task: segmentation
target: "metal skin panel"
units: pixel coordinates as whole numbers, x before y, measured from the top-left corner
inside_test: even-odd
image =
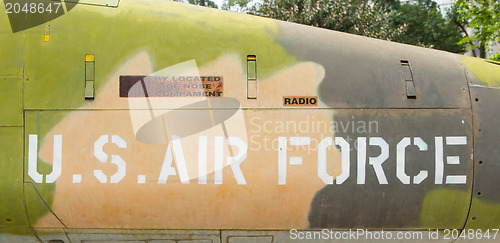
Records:
[[[0,141],[0,146],[2,150],[0,154],[0,172],[1,176],[0,187],[0,228],[8,228],[15,229],[18,227],[28,227],[29,223],[26,216],[23,199],[23,175],[22,152],[23,148],[22,141],[22,127],[0,127],[0,135],[2,139]],[[19,233],[25,233],[25,229],[20,229]],[[16,230],[11,231],[16,232]]]
[[[24,125],[14,132],[4,127],[1,137],[5,145],[1,155],[24,158],[24,167],[11,168],[6,159],[1,163],[14,179],[1,181],[15,195],[24,195],[24,202],[9,199],[4,208],[30,219],[19,223],[24,228],[31,226],[42,240],[66,240],[64,233],[71,242],[116,241],[162,242],[252,240],[287,240],[284,231],[268,232],[262,230],[316,229],[325,227],[338,229],[359,228],[401,230],[420,230],[464,227],[467,217],[487,218],[480,227],[496,227],[496,201],[486,201],[498,196],[487,171],[484,179],[473,178],[472,152],[488,154],[498,146],[478,144],[483,135],[472,132],[488,113],[480,108],[472,114],[464,60],[457,55],[261,18],[170,2],[129,0],[114,8],[78,4],[62,16],[50,18],[50,42],[44,36],[47,26],[39,24],[11,35],[16,41],[24,34]],[[135,75],[156,77],[175,75],[190,77],[210,76],[223,77],[223,97],[120,97],[119,77]],[[93,100],[85,100],[85,56],[95,54],[95,96]],[[256,99],[248,99],[247,57],[253,55],[257,58]],[[417,99],[408,99],[400,60],[410,61]],[[318,97],[318,106],[283,106],[283,97]],[[484,109],[495,111],[499,93],[494,93],[488,102]],[[478,77],[478,85],[497,87],[496,81]],[[486,141],[493,141],[497,131],[488,121],[485,126],[493,131]],[[15,50],[21,48],[8,38],[1,41]],[[471,197],[473,182],[484,195]],[[25,188],[7,186],[23,179]],[[2,59],[0,65],[9,68],[8,59]],[[8,18],[2,17],[0,26],[7,26]],[[182,233],[164,230],[186,229]],[[16,61],[17,53],[8,54]]]
[[[4,78],[0,77],[0,110],[2,111],[2,115],[0,118],[0,126],[7,126],[5,127],[15,126],[19,127],[23,125],[22,99],[22,79],[19,77]]]
[[[465,68],[465,74],[469,83],[473,115],[474,133],[474,186],[472,194],[471,206],[465,228],[463,232],[465,237],[461,237],[455,242],[476,242],[478,238],[483,242],[496,242],[495,233],[494,229],[499,227],[500,218],[499,203],[499,184],[498,175],[500,168],[498,161],[499,153],[498,138],[500,135],[497,126],[497,121],[499,117],[498,107],[500,92],[499,88],[500,84],[500,65],[480,59],[467,57],[462,57],[460,61]]]
[[[310,227],[315,228],[419,229],[438,228],[461,228],[465,223],[469,207],[472,184],[472,145],[471,116],[469,110],[441,110],[437,109],[427,110],[394,110],[377,109],[373,110],[336,110],[334,117],[337,127],[335,136],[346,137],[351,146],[351,162],[350,166],[351,176],[341,185],[328,185],[317,192],[312,203],[309,218]],[[436,151],[439,147],[437,139],[451,136],[467,136],[467,144],[457,146],[445,144],[443,148],[444,176],[453,175],[467,175],[466,184],[449,184],[444,181],[440,184],[436,183],[438,156]],[[366,171],[365,176],[360,176],[358,171],[360,166],[357,141],[359,137],[370,139],[382,136],[389,145],[388,159],[382,164],[384,176],[377,175],[376,168],[369,157],[375,158],[382,153],[380,146],[366,146],[366,153],[361,154]],[[427,175],[425,180],[417,184],[411,179],[410,184],[404,184],[399,175],[397,159],[402,150],[396,147],[405,138],[421,138],[428,146],[426,151],[421,151],[412,140],[412,145],[406,148],[406,160],[405,173],[413,177],[426,170]],[[460,164],[450,164],[446,162],[448,156],[459,156]],[[386,184],[379,180],[385,176]],[[364,182],[358,178],[365,178]]]
[[[69,113],[54,111],[29,112],[25,139],[31,144],[32,136],[47,133],[37,125],[65,116],[63,120],[48,132],[38,146],[38,165],[56,163],[54,159],[58,153],[62,163],[43,173],[43,181],[34,182],[36,186],[47,187],[48,176],[61,167],[55,191],[47,190],[42,196],[49,199],[54,194],[54,201],[49,206],[68,228],[189,228],[193,229],[204,228],[293,228],[320,227],[339,228],[364,227],[376,229],[391,228],[413,229],[418,228],[459,228],[465,223],[470,197],[471,183],[471,145],[470,112],[457,110],[346,110],[308,109],[278,110],[244,109],[236,112],[221,124],[194,133],[178,134],[176,129],[156,130],[156,136],[167,136],[170,143],[138,141],[132,127],[133,114],[128,111],[74,111]],[[386,142],[389,158],[383,165],[383,175],[375,176],[373,168],[364,162],[366,169],[360,169],[357,156],[351,154],[349,178],[339,185],[325,186],[325,177],[318,174],[319,168],[330,176],[340,176],[343,170],[341,149],[320,147],[324,140],[333,135],[349,141],[360,136],[368,138],[376,137]],[[403,164],[396,166],[396,158],[403,152],[398,147],[404,137],[413,140],[422,138],[427,147],[420,153],[416,147],[406,149],[406,159],[401,159]],[[443,164],[441,184],[435,182],[438,161],[445,163],[450,156],[458,156],[460,164]],[[36,219],[36,227],[56,227],[51,215]],[[244,158],[236,169],[220,160],[227,157]],[[448,184],[449,175],[461,175],[467,177],[465,181],[456,185]],[[377,157],[377,146],[368,146],[365,157]],[[456,137],[464,137],[465,144],[453,146],[447,140]],[[164,111],[166,121],[169,114],[192,114],[193,110]],[[412,180],[406,185],[398,169],[401,165]],[[424,169],[427,174],[415,185],[415,175]],[[200,157],[206,161],[205,174],[200,174]],[[442,155],[438,156],[436,138],[441,138]],[[223,140],[224,136],[234,138],[233,147]],[[222,173],[217,176],[217,160],[223,164]],[[26,158],[36,157],[30,144]],[[389,181],[384,186],[377,180],[383,177]],[[168,173],[173,159],[179,163]],[[360,182],[361,173],[366,173],[366,182]],[[322,165],[320,156],[327,156],[326,164]],[[61,136],[62,143],[57,145],[56,136]],[[33,171],[32,165],[28,163],[27,172]],[[385,210],[388,204],[392,205],[390,211]],[[204,136],[206,146],[200,143]],[[180,136],[176,143],[173,136]],[[63,150],[55,152],[58,147]]]
[[[416,242],[421,243],[430,242],[428,238],[426,238],[428,231],[410,231],[412,232],[398,231],[410,234],[414,234],[414,240],[404,239],[399,240],[395,239],[387,240],[389,239],[375,239],[371,236],[366,234],[361,235],[358,237],[351,237],[353,236],[352,232],[339,230],[324,231],[320,230],[305,230],[283,231],[248,231],[224,230],[221,233],[222,242],[226,243],[230,243],[232,239],[241,239],[247,240],[243,242],[261,243],[268,242],[270,237],[273,243],[291,243],[295,242],[304,243],[313,242],[317,243],[340,242],[356,242],[367,243],[376,241],[393,243]],[[444,239],[441,236],[440,240],[431,240],[435,243],[449,243],[454,241],[449,239]],[[391,234],[395,236],[398,232],[387,230],[386,233]]]
[[[280,87],[258,85],[258,95],[277,98],[247,100],[246,87],[234,88],[238,93],[224,95],[240,100],[243,107],[282,107],[281,95],[305,96],[310,94],[297,91],[293,94],[278,94],[293,82],[302,82],[312,77],[325,80],[320,87],[321,107],[352,108],[465,108],[469,102],[466,82],[455,55],[447,53],[360,37],[332,31],[309,28],[280,22],[230,14],[216,14],[210,9],[196,14],[199,18],[212,19],[209,23],[215,25],[201,29],[197,26],[186,25],[186,21],[178,23],[189,9],[172,5],[157,13],[166,16],[160,20],[165,24],[158,24],[158,19],[154,18],[155,23],[148,24],[151,9],[138,8],[128,11],[132,3],[124,3],[118,9],[100,8],[82,5],[76,6],[80,11],[68,12],[63,19],[59,18],[52,21],[51,43],[39,47],[41,26],[27,30],[27,75],[34,81],[26,84],[26,106],[30,109],[49,109],[80,108],[87,102],[82,98],[81,83],[83,69],[82,59],[85,54],[92,53],[96,55],[96,93],[110,78],[113,70],[140,50],[154,50],[154,55],[148,52],[153,71],[190,59],[196,59],[199,66],[218,58],[221,54],[234,52],[236,56],[231,68],[217,70],[216,75],[224,76],[226,81],[236,84],[246,83],[246,56],[252,54],[258,57],[258,82],[275,84],[279,71],[294,64],[309,62],[316,65],[315,70],[289,75],[290,83]],[[407,100],[403,73],[399,64],[402,59],[409,60],[413,70],[418,98],[414,100]],[[153,42],[143,36],[154,36],[166,32],[176,32],[178,28],[190,29],[179,33],[196,33],[210,30],[208,34],[196,35],[208,39],[195,46],[181,40],[193,38],[185,34],[169,38],[155,38]],[[132,29],[125,32],[105,33],[118,18]],[[214,41],[234,38],[231,33],[239,33],[237,39],[228,43],[223,52]],[[60,52],[59,58],[51,62],[44,62],[39,57]],[[140,17],[149,28],[142,28],[136,23],[126,24],[128,20]],[[74,35],[74,29],[93,29],[88,35]],[[314,37],[315,45],[305,45],[305,32]],[[232,23],[220,31],[217,21]],[[63,85],[50,85],[55,80],[66,80]],[[104,45],[99,37],[105,35],[110,40]],[[346,50],[355,50],[354,45],[366,51],[347,52]],[[63,90],[74,95],[70,96],[57,95]],[[117,109],[115,104],[101,109]],[[137,34],[124,36],[131,31]],[[99,25],[91,25],[95,21],[99,21]],[[237,17],[240,21],[229,21]],[[323,53],[315,53],[319,49]],[[315,50],[307,49],[314,46]],[[146,75],[151,73],[137,73]]]
[[[469,86],[476,87],[485,87],[496,88],[500,87],[500,63],[482,59],[463,56],[460,59],[460,63],[464,66],[467,79]]]
[[[294,131],[287,131],[281,124],[288,121],[293,121],[307,124],[322,120],[325,124],[332,119],[331,110],[307,110],[290,111],[274,110],[243,110],[236,113],[221,125],[181,137],[177,147],[170,140],[170,149],[164,144],[145,143],[136,140],[129,111],[74,111],[48,132],[45,140],[39,140],[38,153],[38,165],[53,163],[55,136],[62,135],[62,175],[57,178],[55,192],[48,191],[41,196],[48,198],[54,193],[54,202],[49,204],[57,216],[70,228],[184,228],[188,229],[219,228],[272,228],[307,227],[307,216],[314,191],[320,189],[324,183],[317,177],[317,150],[299,147],[290,150],[290,156],[304,156],[304,165],[288,168],[286,185],[279,185],[277,143],[280,136],[301,136]],[[27,141],[33,135],[46,133],[35,124],[44,124],[65,112],[43,111],[29,116],[26,133]],[[183,154],[189,183],[183,179],[180,168],[175,170],[177,175],[167,177],[160,171],[167,171],[171,150],[177,163]],[[227,165],[228,157],[237,157],[241,153],[245,159],[240,168],[243,175],[238,177],[235,169]],[[325,131],[304,131],[303,135],[316,142],[330,135],[324,126]],[[217,153],[222,148],[223,167],[221,181],[217,182],[215,167]],[[199,176],[199,157],[207,158],[206,182],[201,182]],[[41,216],[36,222],[37,227],[54,227],[51,220]],[[206,135],[207,152],[204,157],[200,151],[199,138]],[[121,179],[118,174],[121,160],[126,164],[126,172]],[[51,172],[40,171],[44,180],[36,186],[47,187],[46,178]],[[234,145],[229,148],[224,140],[225,134],[234,138]],[[331,150],[332,166],[337,162],[338,152]],[[96,170],[102,170],[108,181],[103,181],[96,174]],[[169,139],[177,134],[167,128]],[[103,153],[108,155],[104,163],[99,162]],[[260,219],[270,215],[275,215],[264,222]],[[75,175],[80,175],[81,180],[75,182]],[[156,131],[159,135],[164,136],[165,131]],[[28,160],[36,155],[27,153]],[[142,184],[139,179],[142,174],[145,179]],[[248,148],[241,147],[242,143],[247,144]],[[28,164],[28,173],[32,170]],[[86,132],[81,133],[83,126]]]
[[[23,125],[22,100],[22,77],[9,77],[11,78],[0,77],[0,110],[2,111],[2,115],[0,118],[0,126],[17,126],[19,127]]]
[[[0,36],[1,42],[3,47],[0,52],[1,57],[0,64],[0,76],[22,76],[22,33],[13,34],[10,27],[9,22],[9,17],[5,14],[4,14],[6,10],[4,4],[0,4],[0,23]]]
[[[17,228],[0,228],[0,242],[19,243],[40,243],[39,239],[34,235],[34,232],[32,228],[24,228],[21,227]]]
[[[209,243],[207,242],[216,243],[220,243],[220,231],[212,230],[125,230],[113,229],[109,230],[87,229],[79,229],[75,230],[65,230],[72,243],[89,242],[127,242],[131,241],[153,243]]]
[[[470,101],[468,97],[468,87],[461,66],[457,61],[459,56],[451,53],[379,40],[338,32],[277,21],[281,33],[277,39],[288,51],[296,56],[298,60],[319,63],[324,67],[325,76],[322,83],[318,88],[318,94],[327,107],[339,108],[470,108]],[[406,86],[400,60],[408,60],[412,70],[416,92],[416,99],[408,99],[406,95]]]
[[[38,228],[34,230],[36,230],[36,234],[38,238],[39,238],[41,242],[54,243],[71,243],[71,242],[68,237],[67,232],[62,228],[46,228],[42,229]]]
[[[464,57],[459,61],[465,66],[465,73],[470,86],[474,128],[474,186],[470,212],[467,220],[466,229],[477,229],[486,230],[500,227],[500,216],[499,205],[500,197],[499,193],[500,189],[498,175],[500,171],[500,164],[498,160],[500,153],[498,140],[500,134],[497,128],[497,122],[499,118],[498,105],[500,98],[500,65],[497,63],[490,63],[480,59]]]
[[[117,8],[107,8],[85,5],[78,5],[62,17],[52,20],[51,41],[41,45],[43,38],[40,34],[44,27],[42,25],[26,30],[26,75],[31,81],[25,83],[25,105],[27,109],[81,109],[93,101],[85,101],[82,88],[85,68],[83,57],[87,54],[95,54],[95,84],[96,96],[104,86],[120,75],[149,75],[158,70],[186,61],[194,59],[199,67],[206,66],[205,75],[224,76],[224,80],[231,85],[242,85],[237,87],[225,86],[224,88],[232,91],[223,95],[237,99],[247,107],[255,107],[258,101],[247,101],[246,88],[246,55],[258,55],[258,79],[264,82],[269,79],[271,74],[278,74],[278,70],[291,67],[296,63],[294,57],[286,52],[283,47],[274,41],[279,30],[273,20],[243,15],[176,3],[161,1],[152,1],[149,5],[136,1],[125,1]],[[115,73],[118,68],[139,54],[143,54],[141,64],[145,68],[135,72]],[[115,102],[95,109],[120,109],[124,100],[114,95]],[[304,80],[307,76],[317,75],[318,70],[313,69],[296,78]],[[261,87],[258,92],[263,95],[277,91],[269,88]],[[277,97],[274,106],[281,107],[281,97]],[[173,107],[167,104],[160,108],[168,109]],[[56,53],[58,57],[45,61]],[[77,32],[84,29],[93,30],[89,32]],[[117,22],[124,29],[116,29]],[[216,59],[224,62],[214,63]],[[209,63],[217,66],[207,67]]]
[[[101,6],[112,7],[118,7],[120,1],[118,0],[72,0],[69,2],[76,2],[79,4],[85,4]]]
[[[500,89],[481,87],[471,87],[471,96],[473,100],[474,122],[474,187],[472,203],[467,223],[466,228],[479,229],[487,229],[500,227],[500,196],[498,192],[500,191],[500,179],[498,175],[500,171],[500,156],[499,141],[500,133],[497,127],[500,116],[500,112],[491,112],[497,109],[500,101]]]

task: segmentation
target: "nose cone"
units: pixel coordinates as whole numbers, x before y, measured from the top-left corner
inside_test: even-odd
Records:
[[[499,124],[500,116],[500,109],[498,104],[500,104],[500,63],[488,61],[481,59],[469,57],[462,57],[461,62],[465,68],[465,72],[469,85],[472,107],[474,131],[474,182],[472,203],[466,228],[490,228],[499,227],[500,223],[496,219],[500,218],[500,178],[498,175],[500,172],[500,144],[498,140],[500,136]]]
[[[500,62],[469,57],[463,56],[460,61],[466,69],[467,79],[471,86],[484,86],[496,88],[500,88]]]

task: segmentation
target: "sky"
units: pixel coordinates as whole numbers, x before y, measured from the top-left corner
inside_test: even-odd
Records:
[[[219,8],[220,9],[222,7],[223,1],[224,0],[213,0],[217,5]]]

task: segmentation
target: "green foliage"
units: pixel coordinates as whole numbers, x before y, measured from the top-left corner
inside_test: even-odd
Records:
[[[463,43],[456,44],[462,39],[460,28],[455,24],[453,19],[443,17],[436,3],[431,0],[419,0],[414,3],[401,4],[396,7],[396,14],[393,14],[391,22],[395,27],[406,24],[408,25],[406,33],[395,40],[395,41],[408,44],[416,45],[443,50],[458,53],[463,51],[464,47]],[[450,11],[448,16],[453,16],[453,10]]]
[[[484,58],[484,51],[494,40],[500,36],[500,3],[496,0],[457,0],[455,5],[459,14],[460,14],[459,19],[469,27],[475,30],[473,34],[462,39],[461,43],[469,43],[472,48],[482,48],[483,50],[480,56]]]
[[[256,4],[251,0],[226,0],[223,6],[224,9],[236,10],[256,15],[287,21],[356,34],[371,37],[455,52],[461,52],[464,48],[464,44],[457,44],[462,37],[461,30],[453,21],[459,18],[444,18],[435,2],[431,0],[418,0],[411,3],[403,4],[396,0],[265,0]]]
[[[252,2],[254,1],[250,0],[225,0],[221,8],[225,10],[234,10],[240,12],[246,12],[250,10]]]
[[[368,1],[364,0],[329,1],[321,0],[265,0],[260,4],[254,6],[248,13],[293,22],[324,28],[382,39],[390,40],[398,38],[404,34],[406,25],[396,26],[391,25],[389,21],[393,13],[385,6],[373,4]]]
[[[496,54],[490,56],[489,59],[490,60],[491,60],[495,61],[500,62],[500,53],[496,53]]]
[[[468,22],[468,27],[473,28],[477,31],[472,38],[472,40],[485,41],[493,41],[499,36],[500,26],[500,4],[495,0],[459,0],[455,3],[458,7],[458,11],[462,14],[463,21]]]
[[[218,7],[214,1],[210,0],[174,0],[172,1],[188,3],[196,5],[204,6],[214,8],[218,8]]]

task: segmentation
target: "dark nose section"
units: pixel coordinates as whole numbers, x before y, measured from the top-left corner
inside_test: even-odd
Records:
[[[473,194],[469,216],[467,223],[466,228],[480,228],[485,225],[489,227],[500,227],[500,221],[491,222],[492,218],[500,218],[500,128],[500,63],[487,61],[475,58],[465,58],[461,61],[465,68],[471,96],[473,118],[474,146],[474,152],[473,156],[474,166],[474,173]]]

